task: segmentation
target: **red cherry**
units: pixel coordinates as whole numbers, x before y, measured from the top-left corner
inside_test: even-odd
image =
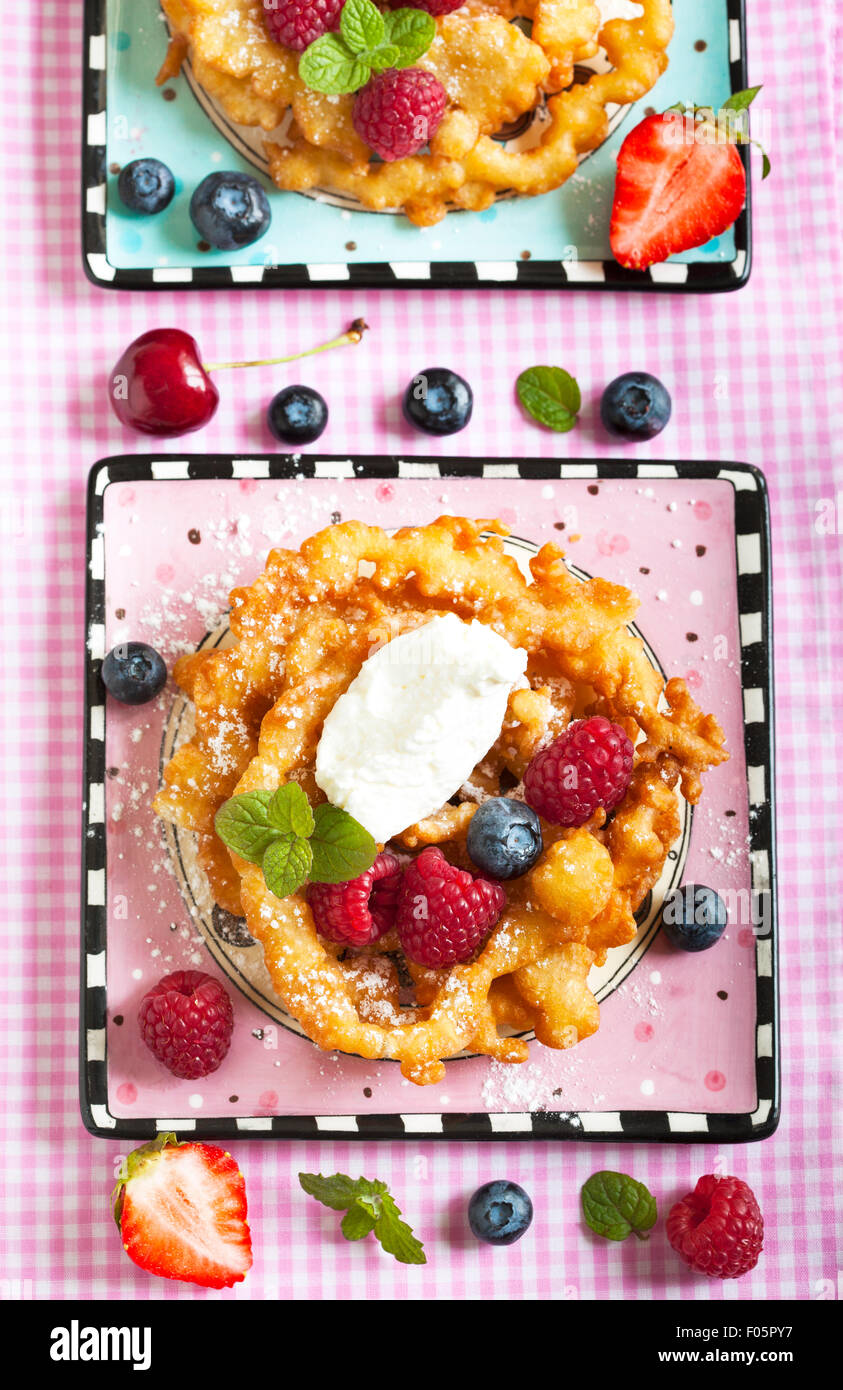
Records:
[[[130,344],[114,367],[110,381],[110,397],[115,413],[122,423],[144,433],[161,436],[177,436],[200,429],[211,420],[219,405],[219,392],[201,363],[198,346],[193,337],[180,329],[165,328],[148,331]]]

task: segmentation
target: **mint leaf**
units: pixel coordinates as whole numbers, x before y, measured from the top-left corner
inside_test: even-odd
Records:
[[[403,1220],[400,1212],[385,1183],[378,1180],[352,1179],[342,1174],[330,1175],[299,1173],[299,1182],[304,1191],[331,1209],[346,1213],[340,1227],[345,1238],[353,1241],[360,1240],[373,1231],[385,1251],[403,1264],[425,1264],[426,1260],[422,1244],[414,1235],[409,1225]]]
[[[377,853],[377,844],[368,831],[346,812],[330,803],[323,803],[315,808],[315,828],[310,840],[313,861],[310,876],[312,882],[335,883],[351,881],[373,865]]]
[[[271,791],[258,790],[231,798],[222,805],[216,814],[214,822],[216,833],[226,846],[251,863],[261,864],[266,850],[278,836],[278,830],[269,819],[269,807],[275,794]]]
[[[374,1229],[377,1218],[356,1201],[347,1211],[341,1224],[341,1232],[347,1240],[356,1241],[365,1237]]]
[[[344,42],[337,36],[329,33],[323,35],[312,43],[303,54],[299,63],[299,75],[310,89],[333,95],[340,95],[356,91],[368,81],[371,67],[366,61],[354,55]]]
[[[592,1175],[582,1187],[581,1198],[585,1221],[596,1234],[615,1241],[625,1240],[632,1231],[641,1239],[647,1239],[646,1233],[655,1225],[657,1217],[656,1202],[645,1185],[624,1174],[610,1171],[602,1171]]]
[[[401,1213],[388,1191],[380,1198],[381,1213],[374,1227],[375,1234],[385,1251],[404,1264],[426,1264],[426,1259],[422,1244],[414,1235],[409,1225],[402,1220]]]
[[[341,13],[340,36],[350,51],[355,55],[366,54],[380,46],[385,38],[385,25],[383,17],[371,0],[346,0]]]
[[[312,861],[312,854],[309,842],[293,835],[278,837],[265,851],[262,862],[263,875],[268,889],[278,898],[284,898],[295,892],[307,880]]]
[[[540,423],[557,432],[567,432],[574,428],[581,405],[581,393],[575,378],[562,368],[549,366],[536,366],[523,371],[517,379],[516,390],[521,405],[528,414]]]
[[[400,54],[393,65],[400,68],[410,66],[427,51],[433,41],[436,31],[435,21],[431,15],[423,10],[408,8],[403,8],[389,12],[384,16],[386,43],[397,46]]]
[[[342,1174],[335,1174],[327,1177],[319,1174],[298,1173],[300,1184],[305,1192],[314,1197],[323,1204],[335,1210],[346,1210],[360,1197],[373,1197],[388,1191],[386,1184],[378,1180],[352,1179]]]
[[[398,62],[400,51],[396,45],[381,45],[378,49],[367,55],[367,59],[371,64],[372,70],[379,72],[391,67],[405,66]]]
[[[270,824],[283,834],[306,839],[312,834],[314,827],[314,817],[305,793],[299,784],[292,782],[282,786],[273,794],[268,807],[268,817]]]

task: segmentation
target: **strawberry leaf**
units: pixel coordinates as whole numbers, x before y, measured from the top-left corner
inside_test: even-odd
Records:
[[[748,109],[759,93],[762,89],[761,85],[755,87],[743,90],[734,94],[723,103],[722,110],[728,110],[740,112]]]
[[[657,1217],[656,1201],[645,1186],[627,1175],[610,1171],[602,1171],[592,1175],[583,1186],[581,1193],[582,1207],[586,1223],[597,1234],[613,1241],[623,1241],[633,1232],[642,1239],[647,1239],[646,1233],[655,1225]]]
[[[161,1132],[152,1140],[140,1146],[121,1161],[121,1171],[111,1197],[113,1213],[118,1229],[122,1229],[122,1214],[125,1189],[129,1182],[140,1173],[144,1166],[153,1159],[165,1148],[171,1146],[180,1147],[181,1143],[174,1132]]]

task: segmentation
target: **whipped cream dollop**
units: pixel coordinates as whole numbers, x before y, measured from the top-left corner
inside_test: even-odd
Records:
[[[374,653],[325,719],[316,757],[315,780],[331,802],[345,810],[381,842],[436,811],[463,783],[499,737],[511,689],[524,683],[527,654],[475,619],[467,623],[451,613],[436,616],[420,627],[397,636]]]

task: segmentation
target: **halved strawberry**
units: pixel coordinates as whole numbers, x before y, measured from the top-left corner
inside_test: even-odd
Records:
[[[626,138],[619,152],[610,235],[611,247],[616,260],[625,268],[642,270],[677,253],[699,246],[728,230],[740,213],[746,200],[746,175],[738,149],[713,123],[696,121],[693,116],[671,111],[645,118]]]
[[[247,1221],[247,1203],[243,1177],[231,1155],[215,1146],[198,1143],[179,1143],[174,1134],[159,1134],[155,1140],[135,1150],[126,1161],[126,1174],[119,1179],[114,1195],[114,1213],[126,1251],[136,1264],[155,1275],[214,1288],[228,1287],[243,1280],[252,1263],[250,1230]]]

